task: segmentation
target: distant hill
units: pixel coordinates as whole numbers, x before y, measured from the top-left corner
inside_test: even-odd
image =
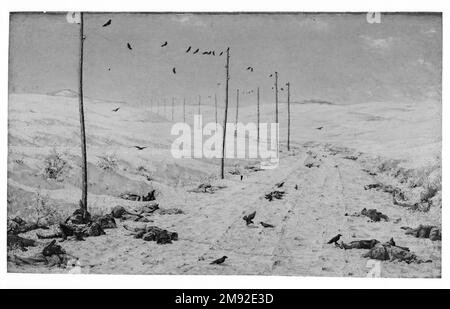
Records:
[[[76,92],[70,89],[61,89],[63,90],[59,90],[52,92],[47,93],[48,95],[55,96],[70,97],[74,97],[72,98],[78,97],[78,92]]]
[[[335,105],[335,103],[329,101],[317,99],[306,99],[299,102],[294,102],[292,103],[307,104],[320,104],[331,105]]]

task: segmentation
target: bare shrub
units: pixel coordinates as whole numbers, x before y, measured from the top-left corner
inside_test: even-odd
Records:
[[[146,178],[147,181],[153,181],[155,178],[152,171],[150,171],[145,167],[141,165],[137,168],[138,173]]]
[[[393,159],[391,160],[387,160],[381,163],[378,167],[378,172],[383,173],[393,173],[391,172],[397,173],[397,170],[399,166],[402,161],[400,160]]]
[[[70,165],[68,164],[67,160],[64,159],[61,154],[55,151],[54,151],[44,159],[44,175],[47,179],[51,179],[60,180],[64,173],[70,169],[71,169]]]
[[[234,175],[240,175],[242,174],[241,171],[240,167],[237,163],[233,168],[229,170],[229,174]]]
[[[36,194],[35,203],[31,206],[34,213],[34,220],[38,225],[41,224],[49,225],[58,223],[64,220],[64,215],[60,213],[55,205],[51,204],[48,194],[42,194],[39,190]]]
[[[16,164],[21,166],[24,165],[24,160],[22,159],[15,159],[14,161]]]
[[[118,162],[117,158],[113,155],[107,155],[99,157],[99,161],[98,161],[97,165],[100,169],[111,172],[116,170],[118,166]]]

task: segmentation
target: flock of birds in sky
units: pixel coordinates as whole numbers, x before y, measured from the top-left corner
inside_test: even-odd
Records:
[[[223,56],[226,51],[207,50],[201,51],[200,48],[194,47],[189,45],[185,51],[185,54],[197,55],[196,54],[208,56]],[[240,93],[244,95],[249,95],[255,93],[255,90],[252,89],[248,90],[243,90],[241,89]],[[101,27],[108,27],[112,25],[112,19],[108,19]],[[159,48],[165,48],[169,47],[169,41],[163,41]],[[250,73],[254,71],[254,67],[248,65],[244,70]],[[130,42],[126,42],[126,48],[131,51],[133,50],[133,46]],[[148,147],[134,146],[135,149],[142,150]],[[173,74],[177,74],[177,68],[173,67],[171,71]],[[113,108],[112,112],[118,112],[121,107],[118,107],[114,109]],[[274,77],[273,72],[267,76],[270,78]],[[281,87],[277,90],[284,91],[284,87]],[[222,84],[219,82],[217,82],[217,86],[220,86]],[[108,68],[108,71],[111,71],[111,68]],[[209,99],[213,96],[208,96]],[[274,86],[271,88],[274,89]]]
[[[216,50],[206,50],[202,52],[201,53],[200,48],[193,48],[193,46],[189,46],[185,51],[185,53],[190,53],[193,55],[198,54],[210,56],[223,56],[225,51],[216,52]],[[110,19],[101,26],[103,27],[107,27],[111,25],[112,23],[112,19]],[[169,46],[169,42],[168,41],[164,41],[160,46],[161,48],[165,48]],[[254,67],[250,66],[248,66],[245,70],[249,72],[253,72],[254,71]],[[130,42],[127,42],[126,45],[129,50],[133,50],[133,48]],[[172,73],[177,75],[177,69],[178,68],[174,67],[172,69]],[[242,92],[248,94],[253,93],[253,90],[246,92]],[[269,77],[273,77],[273,74],[270,74]],[[284,91],[284,88],[280,88],[281,91]],[[217,83],[218,87],[222,83]],[[108,70],[110,71],[110,67]]]

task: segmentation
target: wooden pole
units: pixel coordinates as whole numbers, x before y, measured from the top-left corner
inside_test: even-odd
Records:
[[[84,20],[83,11],[80,14],[80,48],[79,71],[79,108],[80,126],[81,148],[81,154],[82,164],[81,168],[82,176],[82,198],[80,202],[80,206],[83,210],[87,211],[87,191],[88,187],[87,174],[87,164],[86,147],[85,126],[84,113],[83,90],[83,65],[84,43]]]
[[[186,100],[184,96],[183,101],[183,120],[184,124],[186,121],[185,112]]]
[[[199,94],[198,101],[198,115],[202,114],[201,113],[201,97]]]
[[[288,129],[287,144],[287,148],[289,152],[290,148],[290,84],[288,81],[287,86],[287,94],[288,112]]]
[[[237,89],[236,104],[236,120],[235,122],[237,126],[238,121],[238,117],[239,101],[239,89]]]
[[[279,124],[278,117],[278,72],[275,72],[275,92],[276,110],[276,117],[275,121],[277,126],[276,134],[278,139],[279,134],[278,130],[278,122]],[[278,155],[279,150],[278,142],[278,140],[277,143],[277,148],[276,150]]]
[[[163,101],[164,107],[164,117],[167,117],[167,111],[166,104],[167,106],[166,101],[165,97]]]
[[[260,97],[259,86],[257,89],[257,144],[259,148],[260,134]]]
[[[214,97],[215,103],[215,115],[216,131],[217,131],[218,118],[217,103],[217,95],[216,93]]]
[[[227,53],[226,68],[226,76],[225,97],[225,109],[224,118],[223,135],[223,139],[221,165],[221,178],[224,179],[224,165],[225,155],[226,135],[227,116],[228,110],[228,100],[229,80],[229,61],[230,55],[229,51],[230,49],[228,46],[226,53]]]
[[[171,115],[172,113],[171,117],[171,120],[174,121],[174,97],[172,97],[172,110]]]
[[[275,122],[278,123],[278,72],[275,72],[275,110],[276,108]]]

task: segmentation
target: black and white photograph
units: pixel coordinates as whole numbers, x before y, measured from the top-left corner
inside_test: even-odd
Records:
[[[9,11],[7,126],[7,171],[6,266],[8,274],[154,275],[261,276],[365,278],[442,278],[442,129],[443,13],[438,11],[408,12],[326,12],[278,11],[266,12],[226,11],[222,12],[43,11]]]

